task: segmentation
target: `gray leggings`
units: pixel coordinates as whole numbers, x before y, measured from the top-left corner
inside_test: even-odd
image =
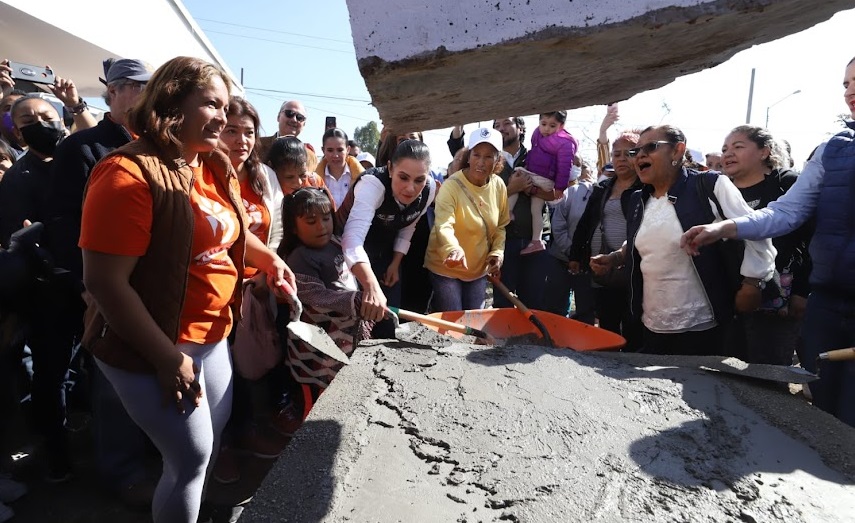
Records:
[[[157,523],[196,523],[208,472],[213,464],[221,433],[230,415],[232,399],[232,369],[227,340],[216,343],[201,345],[186,343],[178,344],[177,348],[192,358],[200,370],[198,378],[204,394],[201,405],[196,409],[188,399],[184,416],[178,413],[173,402],[164,406],[160,389],[155,375],[128,372],[108,365],[96,359],[97,364],[112,384],[131,418],[145,431],[162,455],[163,472],[155,492],[152,504],[152,518]]]

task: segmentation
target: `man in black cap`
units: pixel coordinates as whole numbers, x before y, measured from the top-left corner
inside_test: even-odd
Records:
[[[47,188],[46,211],[46,246],[53,256],[57,266],[69,270],[73,279],[82,286],[82,256],[77,244],[80,234],[83,195],[90,172],[99,160],[115,149],[132,141],[135,137],[127,127],[128,114],[140,96],[153,72],[150,66],[138,59],[108,59],[103,62],[104,78],[99,78],[106,87],[103,97],[110,110],[96,127],[73,134],[60,144],[54,157],[51,182]],[[127,414],[111,385],[93,364],[93,398],[95,447],[99,470],[106,484],[115,489],[123,501],[142,508],[151,503],[151,492],[145,479],[144,457],[145,436]],[[77,323],[82,326],[82,308]]]

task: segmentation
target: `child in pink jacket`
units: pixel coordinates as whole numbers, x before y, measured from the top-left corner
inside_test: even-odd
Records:
[[[541,239],[543,231],[543,211],[544,199],[537,197],[533,194],[536,189],[547,191],[558,190],[562,192],[566,189],[570,181],[571,171],[578,146],[576,139],[563,128],[568,114],[565,110],[540,114],[540,122],[531,139],[532,146],[526,158],[526,169],[517,168],[530,175],[533,185],[531,191],[532,240],[528,246],[521,250],[520,254],[530,254],[545,250],[545,244]],[[513,210],[518,197],[518,193],[508,197],[509,208]]]

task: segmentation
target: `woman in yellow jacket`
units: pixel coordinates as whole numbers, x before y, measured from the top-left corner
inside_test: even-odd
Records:
[[[503,168],[501,135],[493,129],[483,128],[475,131],[470,137],[468,150],[463,153],[462,162],[463,168],[448,178],[436,198],[435,221],[428,244],[424,266],[430,271],[434,292],[432,306],[434,311],[464,310],[483,308],[486,294],[486,274],[498,276],[502,264],[505,241],[505,228],[510,221],[506,186],[498,174]]]
[[[325,186],[329,191],[333,198],[336,208],[340,207],[351,186],[359,176],[365,170],[356,158],[347,154],[347,146],[348,136],[343,130],[336,128],[331,128],[324,133],[322,142],[323,158],[315,169],[316,174],[322,179]]]

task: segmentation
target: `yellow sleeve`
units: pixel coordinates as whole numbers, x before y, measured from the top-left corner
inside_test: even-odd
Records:
[[[454,227],[456,220],[456,211],[460,201],[459,186],[455,183],[446,183],[438,193],[435,200],[435,220],[434,227],[436,230],[439,242],[435,247],[437,248],[436,254],[439,260],[445,260],[452,251],[461,247],[454,233]]]
[[[506,238],[506,228],[510,221],[510,213],[508,205],[508,201],[507,188],[503,181],[499,176],[495,176],[497,183],[497,199],[499,203],[499,214],[497,226],[493,232],[493,237],[490,243],[492,249],[488,256],[493,255],[503,256]]]

